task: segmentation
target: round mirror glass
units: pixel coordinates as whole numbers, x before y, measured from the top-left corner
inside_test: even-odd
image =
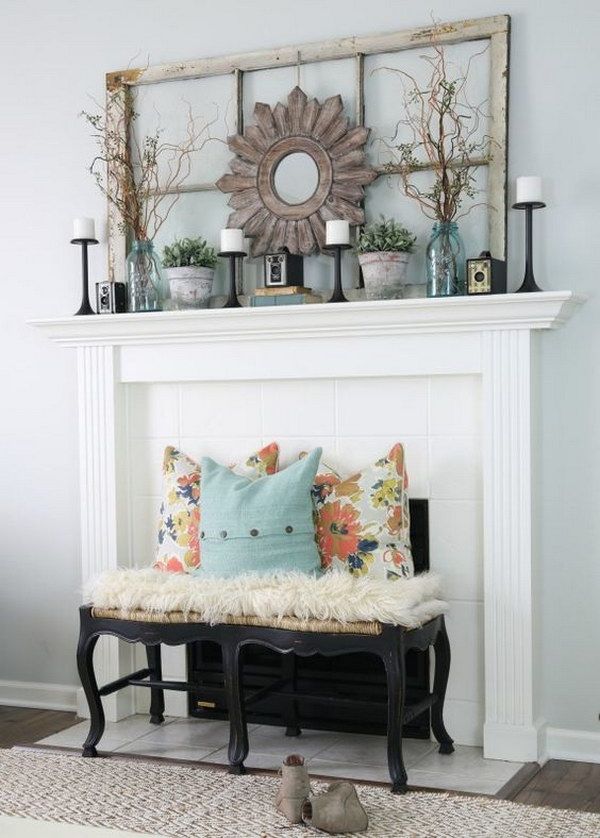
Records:
[[[290,205],[297,205],[302,204],[312,197],[318,187],[319,179],[319,173],[317,165],[311,156],[304,151],[290,154],[281,160],[274,173],[274,189],[280,199]]]

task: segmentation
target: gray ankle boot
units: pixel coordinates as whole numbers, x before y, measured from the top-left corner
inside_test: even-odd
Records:
[[[293,754],[285,758],[281,770],[281,784],[276,796],[275,803],[277,811],[284,815],[292,825],[302,822],[301,812],[303,803],[308,797],[311,791],[309,777],[302,756]]]
[[[319,795],[312,796],[303,803],[301,812],[303,822],[307,825],[332,834],[343,833],[362,832],[368,828],[368,815],[359,800],[354,784],[343,781],[333,783],[329,786],[327,791]]]

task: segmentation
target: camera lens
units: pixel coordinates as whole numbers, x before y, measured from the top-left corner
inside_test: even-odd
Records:
[[[478,282],[482,282],[485,278],[485,274],[481,271],[477,271],[474,275],[474,279]]]

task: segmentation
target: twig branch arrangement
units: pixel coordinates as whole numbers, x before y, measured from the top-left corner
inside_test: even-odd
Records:
[[[404,194],[418,202],[425,215],[440,222],[452,222],[468,214],[474,208],[487,202],[473,203],[463,210],[465,199],[473,199],[477,193],[474,170],[476,166],[491,159],[492,138],[480,130],[488,116],[484,110],[487,100],[479,104],[471,104],[467,92],[467,84],[473,61],[487,51],[487,46],[470,57],[464,70],[453,77],[443,44],[436,37],[437,27],[434,26],[430,53],[420,56],[430,70],[425,82],[419,82],[415,76],[397,68],[387,67],[379,68],[401,76],[405,116],[397,122],[393,138],[384,144],[394,152],[394,159],[385,166],[386,171],[399,175]],[[432,186],[419,186],[413,175],[426,168],[434,172],[434,180]],[[401,142],[400,138],[407,135],[409,140]]]
[[[131,90],[126,88],[108,92],[107,104],[96,113],[82,112],[96,146],[96,154],[89,168],[100,190],[119,213],[121,220],[121,233],[131,232],[134,239],[142,241],[155,238],[180,196],[182,186],[190,174],[193,154],[201,151],[206,144],[216,139],[211,136],[210,130],[218,118],[218,114],[210,121],[200,121],[194,117],[189,105],[185,137],[178,143],[161,140],[163,130],[159,127],[153,134],[138,138],[134,130],[137,114],[134,109]]]

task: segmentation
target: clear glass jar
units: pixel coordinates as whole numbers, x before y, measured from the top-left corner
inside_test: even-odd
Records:
[[[466,291],[465,276],[465,255],[463,242],[456,222],[436,222],[432,229],[432,235],[426,249],[427,283],[427,293],[428,297],[463,295]]]
[[[161,310],[166,297],[165,284],[159,259],[156,255],[152,240],[135,240],[126,261],[126,271],[128,287],[128,308],[130,312],[145,312]]]

